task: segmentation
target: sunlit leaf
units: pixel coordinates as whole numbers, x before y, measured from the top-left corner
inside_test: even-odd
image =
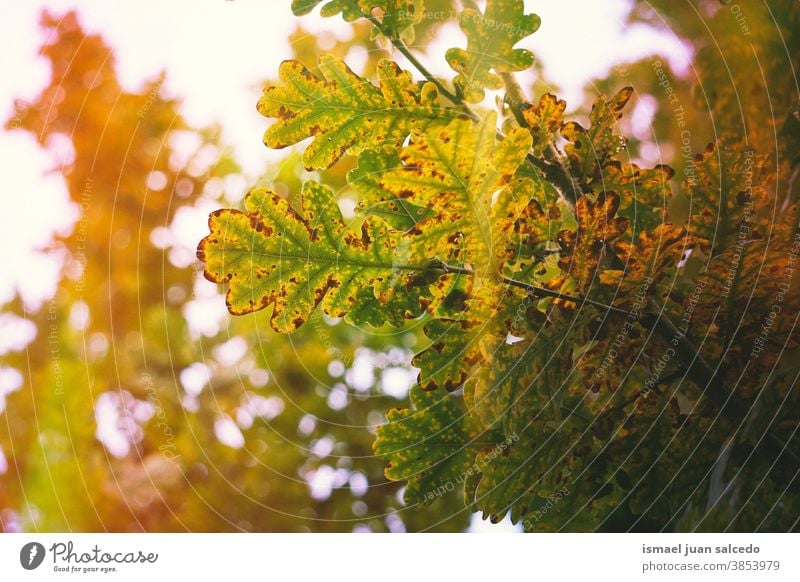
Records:
[[[468,260],[482,274],[491,265],[497,234],[513,226],[513,220],[527,204],[526,190],[532,195],[533,187],[527,179],[515,179],[515,174],[530,146],[530,135],[522,129],[515,130],[499,143],[496,136],[496,116],[491,114],[477,125],[468,120],[454,120],[445,127],[414,135],[411,143],[400,151],[401,166],[393,165],[374,180],[373,192],[382,192],[386,199],[399,198],[432,210],[437,214],[417,224],[418,233],[426,239],[429,253],[445,259],[448,255],[440,250],[458,244],[462,238]],[[504,226],[493,222],[495,207],[503,216]],[[373,155],[365,155],[367,168],[374,167]],[[510,209],[506,196],[516,201]]]
[[[427,392],[415,386],[411,391],[412,409],[392,409],[387,415],[388,423],[378,427],[374,448],[376,454],[387,459],[386,476],[391,479],[408,481],[404,496],[406,504],[426,504],[450,492],[463,489],[465,480],[477,472],[474,462],[477,452],[488,445],[486,441],[497,437],[492,433],[484,433],[478,424],[460,406],[457,399],[440,390]]]
[[[563,122],[563,114],[567,103],[550,93],[545,93],[540,99],[538,104],[522,108],[522,114],[533,136],[532,150],[538,155],[542,155],[544,151],[556,141]]]
[[[533,56],[528,50],[514,47],[518,42],[537,31],[542,21],[536,14],[525,14],[523,0],[488,0],[484,14],[474,9],[466,9],[459,14],[460,25],[467,39],[467,49],[453,48],[447,51],[446,58],[452,69],[459,73],[454,80],[455,85],[463,94],[466,101],[478,103],[483,99],[485,89],[500,89],[504,85],[498,73],[518,71],[526,69],[533,64]]]
[[[422,271],[426,266],[403,264],[395,253],[395,246],[378,223],[367,220],[358,236],[346,228],[329,188],[308,181],[303,188],[302,216],[293,210],[284,199],[265,189],[251,190],[246,199],[246,213],[235,210],[218,210],[209,219],[210,234],[199,244],[198,255],[205,264],[206,277],[215,282],[228,282],[226,301],[232,314],[248,313],[274,305],[270,323],[278,331],[291,332],[306,321],[315,307],[321,303],[326,314],[336,317],[344,316],[355,304],[363,287],[372,288],[375,297],[385,302],[393,294],[393,287],[411,266]]]
[[[267,87],[258,103],[258,110],[263,116],[278,118],[263,135],[267,147],[279,149],[299,142],[309,137],[315,137],[304,152],[303,160],[307,169],[327,169],[347,152],[355,154],[366,148],[388,144],[399,145],[412,130],[446,125],[450,120],[461,115],[457,111],[440,106],[437,91],[433,83],[415,83],[408,72],[403,72],[393,61],[383,60],[378,65],[380,88],[353,73],[342,60],[330,55],[322,56],[316,72],[310,71],[297,61],[284,61],[280,68],[280,85]]]
[[[352,22],[360,18],[372,17],[377,19],[383,31],[391,38],[400,38],[409,43],[414,41],[414,31],[413,26],[421,20],[424,14],[424,0],[292,0],[292,10],[295,15],[300,16],[310,13],[316,6],[324,2],[321,11],[321,16],[328,17],[340,14],[345,21]]]

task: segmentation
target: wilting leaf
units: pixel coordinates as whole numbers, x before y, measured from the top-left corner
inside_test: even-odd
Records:
[[[484,14],[472,9],[467,9],[460,13],[460,25],[467,38],[467,49],[453,48],[447,51],[446,58],[452,69],[458,73],[453,82],[467,101],[477,103],[484,98],[484,89],[500,89],[504,85],[498,73],[525,70],[533,64],[533,56],[528,50],[514,47],[520,40],[537,31],[542,21],[536,14],[525,14],[523,0],[488,0]]]
[[[641,168],[635,164],[624,164],[612,159],[603,167],[601,180],[591,185],[593,192],[616,192],[620,198],[620,207],[619,214],[629,219],[635,235],[646,229],[652,229],[664,222],[672,194],[669,181],[675,173],[671,167],[664,165],[657,165],[651,169]]]
[[[601,194],[594,204],[585,197],[578,198],[575,211],[578,224],[576,230],[562,230],[559,234],[558,241],[562,251],[559,265],[563,271],[569,273],[578,283],[579,287],[587,286],[597,274],[597,270],[605,245],[611,243],[625,232],[629,225],[629,219],[622,217],[615,217],[619,204],[619,197],[612,193],[608,195]]]
[[[685,252],[689,250],[690,240],[684,228],[664,222],[653,230],[640,233],[636,244],[626,240],[618,240],[613,245],[616,254],[624,265],[624,269],[606,269],[600,273],[600,281],[604,284],[615,287],[615,299],[631,300],[636,296],[640,297],[638,301],[653,294],[655,285],[677,268]]]
[[[522,114],[533,137],[532,150],[539,156],[557,139],[563,122],[562,117],[566,106],[566,102],[547,92],[541,96],[538,104],[522,108]]]
[[[509,227],[504,224],[498,238],[502,237],[502,245],[499,239],[495,246],[498,262],[515,271],[530,263],[534,264],[543,260],[553,251],[557,237],[562,225],[562,213],[558,205],[551,201],[544,210],[543,206],[549,200],[540,182],[533,182],[534,191],[527,194],[527,204],[520,210],[515,201],[507,214],[508,220],[514,223]]]
[[[614,131],[623,110],[633,93],[633,89],[627,86],[608,101],[601,95],[595,100],[590,115],[590,127],[586,129],[576,122],[566,123],[561,129],[562,136],[570,142],[565,148],[574,175],[582,185],[601,178],[603,169],[611,157],[625,148],[626,140]]]

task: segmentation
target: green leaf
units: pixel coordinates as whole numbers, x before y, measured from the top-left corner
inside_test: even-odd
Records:
[[[393,480],[408,480],[403,500],[408,504],[426,504],[447,493],[461,488],[467,479],[478,472],[474,462],[477,452],[488,445],[486,441],[498,437],[490,433],[483,433],[478,423],[468,416],[459,403],[459,399],[441,391],[425,392],[418,386],[413,386],[410,393],[413,409],[393,409],[387,413],[388,423],[378,427],[377,434],[373,447],[375,453],[389,461],[385,470],[386,477]]]
[[[531,135],[518,127],[499,142],[496,136],[496,115],[492,112],[479,124],[460,119],[453,120],[445,127],[414,134],[411,143],[400,151],[401,167],[392,162],[377,178],[371,180],[373,197],[384,200],[399,198],[432,210],[437,214],[419,223],[415,229],[424,240],[429,255],[447,259],[442,250],[451,248],[462,240],[467,255],[465,259],[473,265],[479,281],[491,271],[498,242],[513,227],[514,219],[522,212],[534,190],[531,180],[514,177],[530,147]],[[366,169],[360,169],[356,175],[366,174],[376,165],[372,155],[364,154],[358,164],[366,164]]]
[[[455,85],[467,101],[475,103],[480,102],[484,96],[484,89],[500,89],[504,85],[498,73],[520,71],[532,66],[534,56],[527,50],[513,47],[521,40],[537,31],[542,21],[536,14],[524,14],[524,0],[488,0],[484,14],[472,9],[466,9],[460,15],[460,25],[467,38],[467,49],[453,48],[447,51],[446,58],[452,69],[458,73],[454,80]]]
[[[398,251],[397,242],[377,220],[369,219],[364,222],[359,236],[347,229],[329,188],[314,182],[306,182],[303,188],[301,216],[282,198],[266,189],[255,189],[245,199],[246,213],[226,209],[213,212],[209,220],[210,234],[199,245],[198,256],[205,264],[205,275],[211,282],[228,282],[226,301],[231,314],[246,314],[274,304],[271,325],[276,331],[291,332],[307,320],[314,308],[321,303],[326,314],[335,317],[344,316],[356,303],[364,288],[370,288],[373,297],[384,303],[390,299],[396,285],[401,285],[416,271],[423,271],[429,267],[403,262],[412,259]]]
[[[571,346],[567,340],[569,329],[557,331],[546,325],[546,315],[536,310],[528,310],[525,314],[527,328],[525,337],[513,344],[508,344],[505,338],[484,345],[484,363],[465,386],[464,397],[471,411],[478,416],[485,427],[494,427],[507,436],[519,433],[532,419],[540,416],[560,421],[562,417],[562,402],[567,397],[562,370],[569,369],[571,362]]]
[[[512,522],[516,523],[540,506],[540,500],[551,496],[565,487],[574,489],[569,476],[591,460],[591,436],[589,432],[581,429],[574,418],[560,423],[532,421],[525,429],[506,438],[510,445],[501,455],[493,451],[482,451],[475,461],[482,469],[482,475],[475,492],[474,503],[492,523],[500,522],[509,512]]]
[[[393,39],[400,39],[407,43],[413,43],[415,39],[414,26],[422,20],[425,12],[424,0],[361,0],[362,6],[369,6],[372,13],[378,12],[382,32]]]
[[[404,198],[387,196],[380,184],[380,179],[384,173],[402,167],[402,163],[396,150],[386,147],[379,150],[368,150],[359,155],[358,166],[348,173],[347,180],[359,194],[361,199],[357,207],[358,212],[366,216],[377,216],[381,218],[393,229],[406,232],[415,227],[419,222],[436,215],[436,212],[424,206],[417,205]]]
[[[474,333],[468,320],[446,320],[434,319],[427,323],[424,329],[425,335],[433,341],[432,345],[415,356],[412,364],[420,369],[419,383],[424,390],[433,390],[440,387],[451,392],[460,388],[469,377],[471,369],[482,360],[478,342],[480,338]]]
[[[442,318],[429,321],[424,328],[424,332],[433,344],[415,356],[412,364],[420,369],[419,384],[425,391],[441,388],[451,391],[461,388],[479,366],[485,365],[487,351],[483,344],[493,345],[505,339],[510,330],[515,329],[515,323],[528,321],[524,307],[519,315],[517,310],[521,301],[519,290],[495,282],[470,291],[470,296],[465,302],[466,310],[457,314],[447,314]]]
[[[451,119],[462,116],[456,110],[439,106],[437,91],[433,83],[415,83],[408,72],[403,71],[391,60],[382,60],[378,65],[380,88],[353,73],[342,60],[330,55],[324,55],[320,59],[317,76],[297,61],[283,61],[279,73],[282,84],[266,88],[258,104],[258,111],[264,116],[278,118],[264,134],[264,142],[269,148],[280,149],[314,136],[313,140],[304,152],[303,160],[307,170],[327,169],[347,152],[358,154],[362,149],[389,144],[399,146],[411,131],[446,125]]]
[[[441,270],[434,267],[405,277],[391,297],[383,301],[376,297],[372,289],[364,287],[358,294],[355,303],[347,315],[347,320],[356,325],[368,324],[374,327],[379,327],[388,324],[398,327],[403,325],[404,320],[416,317],[425,312],[435,317],[440,317],[454,310],[463,310],[463,301],[467,294],[471,285],[471,279],[468,275],[454,273],[442,274]]]

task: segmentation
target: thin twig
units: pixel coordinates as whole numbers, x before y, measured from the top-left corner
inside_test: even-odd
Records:
[[[434,84],[442,95],[443,95],[454,104],[463,106],[465,113],[472,119],[476,121],[480,118],[468,108],[455,94],[445,87],[441,81],[431,74],[428,70],[414,55],[401,39],[393,37],[387,34],[381,23],[372,15],[369,14],[366,17],[381,34],[388,39],[391,43],[426,79]]]

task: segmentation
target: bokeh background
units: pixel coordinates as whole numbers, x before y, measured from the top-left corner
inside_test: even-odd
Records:
[[[204,280],[194,253],[211,209],[238,204],[248,188],[261,183],[290,198],[308,176],[295,150],[268,151],[260,142],[268,121],[256,114],[255,103],[283,59],[294,58],[312,66],[322,52],[341,55],[357,73],[374,77],[375,64],[390,51],[370,39],[368,26],[319,16],[293,17],[289,0],[84,1],[2,0],[0,64],[0,166],[3,175],[0,250],[0,531],[504,531],[516,529],[508,522],[490,526],[471,513],[455,493],[421,509],[402,505],[402,486],[383,477],[383,462],[370,453],[374,430],[390,407],[405,405],[416,374],[409,361],[423,339],[419,321],[400,329],[358,329],[319,314],[291,337],[272,333],[264,313],[232,318],[226,312],[220,288]],[[680,165],[681,137],[654,70],[660,63],[694,127],[691,146],[696,152],[714,138],[714,129],[697,96],[696,56],[737,28],[715,24],[730,7],[717,1],[537,0],[525,4],[543,18],[541,30],[521,43],[538,57],[535,71],[521,77],[532,95],[554,90],[580,119],[595,96],[633,84],[637,98],[623,124],[634,161]],[[449,77],[444,50],[464,43],[456,21],[426,19],[417,29],[417,50],[434,73]],[[353,160],[343,160],[323,180],[338,191],[342,213],[352,218],[356,199],[343,179]],[[741,76],[737,59],[712,50],[709,54]]]

